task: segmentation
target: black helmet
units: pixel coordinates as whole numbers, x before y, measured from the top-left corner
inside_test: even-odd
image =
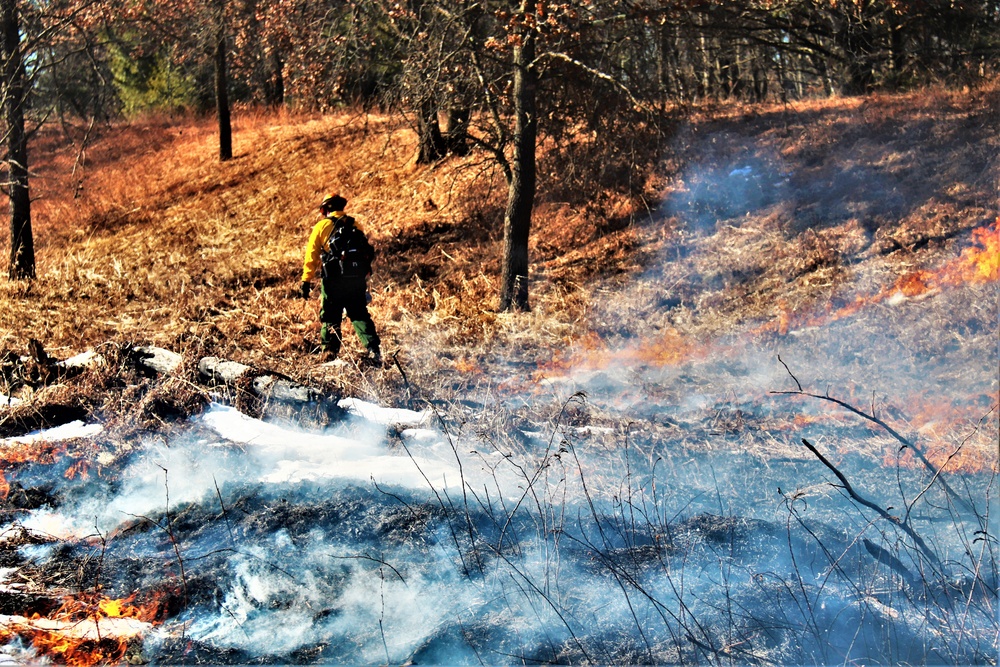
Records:
[[[335,211],[343,211],[344,207],[346,206],[347,200],[338,194],[329,194],[325,196],[320,205],[320,209],[323,213],[327,213]]]

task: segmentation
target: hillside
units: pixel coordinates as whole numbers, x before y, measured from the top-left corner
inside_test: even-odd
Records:
[[[414,361],[418,372],[452,375],[492,357],[542,363],[556,350],[596,336],[612,347],[614,335],[592,321],[607,292],[662,270],[662,292],[653,303],[618,302],[623,329],[654,320],[698,341],[807,314],[849,291],[876,292],[911,270],[933,266],[968,243],[971,230],[991,223],[996,216],[997,92],[981,91],[809,102],[785,107],[707,110],[695,115],[636,167],[637,197],[623,197],[616,181],[591,193],[567,193],[545,161],[533,237],[532,314],[525,316],[494,313],[504,187],[498,174],[487,170],[478,156],[427,166],[413,165],[415,134],[395,120],[370,116],[278,117],[245,113],[236,119],[236,160],[220,165],[215,159],[212,121],[148,121],[105,131],[81,155],[58,134],[45,135],[35,146],[34,219],[40,278],[31,285],[2,282],[1,347],[23,353],[27,330],[60,359],[113,340],[156,344],[182,352],[193,347],[292,374],[300,373],[316,338],[316,306],[295,299],[302,248],[323,193],[339,189],[382,253],[374,279],[374,317],[386,331],[387,347]]]
[[[236,160],[218,165],[210,120],[152,120],[104,131],[82,156],[54,133],[36,140],[35,207],[39,278],[30,284],[0,280],[0,352],[8,404],[0,410],[0,561],[0,633],[14,662],[214,664],[996,664],[998,563],[991,514],[998,470],[998,303],[1000,279],[998,91],[988,90],[816,101],[783,107],[700,108],[642,154],[597,153],[587,137],[543,150],[528,313],[495,313],[503,187],[477,156],[418,167],[412,130],[391,117],[242,114],[236,122]],[[349,336],[342,366],[315,357],[318,303],[297,298],[302,248],[323,193],[338,189],[379,250],[371,305],[391,360],[384,368],[358,368],[358,341]],[[293,406],[251,400],[253,377],[209,388],[195,366],[211,354],[321,389]],[[92,348],[103,361],[75,371],[21,360],[31,338],[60,360]],[[154,372],[136,361],[130,346],[150,344],[184,354],[179,368]]]

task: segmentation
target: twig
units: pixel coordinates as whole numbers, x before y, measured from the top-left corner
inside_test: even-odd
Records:
[[[940,470],[929,461],[915,444],[899,433],[884,421],[876,416],[865,412],[844,401],[828,395],[822,395],[804,391],[789,370],[789,374],[799,387],[797,391],[770,391],[769,394],[776,395],[799,395],[831,402],[842,407],[850,412],[876,424],[884,429],[905,447],[910,448],[921,462],[941,484],[943,488],[949,496],[968,511],[976,513],[974,508],[966,501],[957,494],[940,474]]]
[[[388,567],[399,579],[405,586],[406,584],[405,579],[399,571],[393,566],[382,558],[377,558],[366,553],[357,555],[347,556],[330,555],[330,557],[337,560],[367,560],[379,564],[381,571],[381,567]]]
[[[391,660],[385,634],[383,622],[385,614],[385,578],[382,566],[379,567],[380,583],[380,613],[378,622],[379,626],[380,634],[385,652],[386,658],[386,665],[391,664]]]
[[[373,475],[370,478],[376,490],[385,495],[395,500],[404,506],[405,506],[415,520],[419,520],[421,518],[414,509],[407,502],[397,495],[385,490],[379,486]]]
[[[394,351],[391,356],[394,364],[400,373],[406,390],[407,400],[407,408],[412,410],[412,402],[413,400],[411,388],[408,378],[398,358],[398,351]]]
[[[846,477],[807,440],[802,437],[801,442],[816,456],[818,460],[831,470],[841,483],[842,487],[854,501],[874,511],[882,517],[901,528],[906,533],[931,561],[940,565],[940,561],[937,556],[927,545],[924,541],[908,524],[893,516],[877,504],[863,497],[856,492]]]
[[[791,371],[787,364],[781,359],[782,358],[778,354],[777,359],[784,367],[789,375],[796,384],[799,392],[803,391],[802,385]]]
[[[176,555],[184,593],[185,606],[189,599],[184,563],[179,549],[179,545],[173,532],[169,511],[169,498],[168,469],[157,464],[164,472],[165,477],[164,479],[166,495],[164,512],[166,524],[165,530],[171,543]]]
[[[233,620],[241,630],[248,639],[252,640],[252,638],[247,631],[244,626],[244,625],[224,603],[219,605]]]
[[[99,528],[95,524],[95,530],[101,544],[101,550],[98,564],[97,573],[95,574],[94,587],[95,598],[100,596],[100,582],[103,571],[104,562],[107,548],[107,541],[105,535],[102,534]],[[101,633],[99,607],[94,607],[94,617],[96,633],[99,641],[101,641]]]
[[[475,542],[475,530],[469,509],[468,492],[468,486],[464,472],[464,466],[449,428],[443,417],[435,407],[431,405],[431,409],[433,409],[448,440],[449,445],[454,455],[459,474],[463,498],[463,504],[465,517],[465,521],[470,543],[473,547],[473,551],[480,574],[484,571],[484,566],[478,550],[474,548]],[[451,499],[449,498],[446,487],[442,490],[451,505]]]
[[[822,541],[806,524],[795,508],[795,502],[798,496],[787,496],[779,487],[778,492],[789,513],[786,523],[786,542],[796,581],[805,606],[805,612],[803,612],[802,605],[792,589],[790,584],[781,579],[791,597],[796,603],[814,637],[823,645],[823,635],[815,615],[814,606],[806,589],[795,554],[792,541],[792,529],[791,522],[793,518],[817,543],[835,570],[840,571],[849,585],[856,587],[848,575],[844,573],[839,563],[839,558],[835,558]],[[817,603],[830,575],[829,571],[815,595]]]
[[[228,517],[227,511],[223,501],[220,488],[214,475],[213,476],[213,480],[222,511],[225,522],[227,526],[231,541],[235,547],[235,539],[232,527]]]
[[[977,425],[955,449],[949,456],[938,472],[935,473],[927,484],[917,495],[907,507],[907,519],[913,508],[920,499],[940,477],[944,469],[951,461],[964,447],[968,442],[979,430],[985,420],[991,413],[997,409],[995,405],[987,414],[982,417]],[[978,512],[974,512],[978,519],[979,517]]]
[[[435,496],[439,505],[445,513],[450,533],[458,554],[462,563],[463,574],[470,577],[471,571],[467,563],[459,541],[457,533],[452,523],[451,516],[448,512],[449,508],[445,503],[437,489],[430,480],[406,445],[405,440],[399,441],[407,455],[425,481],[428,487]]]
[[[299,586],[306,586],[307,584],[285,569],[252,553],[245,552],[231,547],[226,547],[206,552],[199,556],[194,556],[187,559],[189,563],[204,560],[216,555],[224,553],[233,554],[253,559],[262,563],[271,569],[284,575]],[[141,515],[129,515],[135,518],[141,518],[155,525],[160,526],[157,522],[153,521],[149,518]]]
[[[519,576],[521,580],[537,594],[548,606],[556,615],[560,620],[579,650],[585,658],[588,663],[594,662],[566,617],[553,601],[550,596],[543,592],[527,574],[523,572],[504,554],[493,548],[493,546],[487,543],[488,548],[490,548],[498,558],[504,561],[511,570]],[[512,578],[516,584],[518,580]]]

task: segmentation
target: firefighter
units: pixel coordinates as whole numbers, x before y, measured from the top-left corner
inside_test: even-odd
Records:
[[[321,347],[329,359],[335,359],[340,350],[342,341],[340,331],[345,310],[358,337],[368,352],[368,361],[378,365],[382,363],[380,339],[367,307],[368,297],[367,283],[375,253],[365,235],[356,225],[354,218],[343,212],[348,200],[338,194],[324,196],[320,205],[321,219],[313,228],[306,246],[301,284],[301,297],[308,300],[311,289],[311,281],[317,274],[321,274]]]

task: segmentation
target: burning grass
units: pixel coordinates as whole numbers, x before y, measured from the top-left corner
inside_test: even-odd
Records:
[[[57,663],[78,667],[88,667],[101,664],[115,664],[132,654],[136,657],[141,653],[141,637],[162,620],[164,603],[156,599],[138,603],[136,594],[124,599],[113,599],[91,594],[67,596],[59,608],[46,617],[36,614],[31,617],[11,616],[0,616],[0,639],[8,642],[17,638],[27,641],[37,654],[53,660]]]
[[[872,646],[893,646],[870,619],[896,618],[938,594],[975,612],[990,605],[995,573],[952,585],[941,568],[925,583],[893,570],[897,561],[927,565],[888,523],[849,523],[842,536],[825,527],[857,507],[806,516],[806,503],[834,506],[838,495],[800,441],[805,437],[879,502],[887,499],[889,474],[911,508],[927,492],[950,522],[960,514],[926,473],[917,450],[942,477],[996,473],[995,307],[1000,247],[994,198],[996,90],[958,94],[817,101],[792,107],[705,111],[637,161],[639,188],[603,181],[581,193],[543,177],[533,235],[532,312],[495,313],[504,184],[479,156],[416,166],[414,133],[397,118],[369,115],[301,116],[244,112],[236,120],[236,160],[218,165],[211,121],[154,119],[110,129],[82,155],[55,135],[39,134],[34,191],[39,278],[30,284],[0,280],[0,341],[6,393],[25,401],[0,415],[0,436],[22,435],[57,419],[44,411],[67,405],[106,429],[99,437],[77,442],[4,444],[1,508],[13,516],[64,500],[38,481],[43,469],[76,489],[116,478],[150,432],[167,442],[215,396],[196,379],[195,360],[213,354],[345,394],[398,405],[433,405],[456,458],[467,443],[495,477],[468,489],[465,507],[387,494],[374,521],[402,526],[419,513],[423,550],[444,534],[449,555],[419,553],[416,561],[485,563],[509,574],[515,588],[558,592],[560,557],[579,558],[590,583],[613,580],[664,625],[660,636],[596,635],[526,652],[525,659],[642,658],[768,661],[768,656],[827,656],[822,630],[856,623]],[[270,632],[256,606],[307,616],[310,629],[335,626],[338,609],[295,609],[297,572],[258,599],[246,592],[274,568],[253,558],[253,548],[290,554],[318,539],[309,504],[290,506],[283,487],[273,498],[215,483],[210,502],[166,509],[115,534],[130,550],[140,543],[179,571],[183,545],[199,544],[209,556],[188,562],[191,588],[214,614],[229,576],[246,628],[228,606],[235,633]],[[312,354],[318,328],[316,304],[296,298],[302,251],[321,194],[339,189],[381,253],[373,281],[373,313],[386,341],[387,369],[359,371],[357,341],[345,344],[346,367],[321,366]],[[128,632],[163,619],[132,601],[79,593],[38,613],[9,618],[6,632],[65,662],[130,658]],[[718,566],[772,538],[823,566],[811,573],[772,559],[724,601],[747,605],[743,611],[706,609],[682,593],[675,602],[693,607],[671,620],[659,595],[692,554]],[[768,394],[790,388],[777,353],[816,389],[860,407],[914,445],[906,447],[859,414]],[[103,361],[74,376],[28,371],[22,363],[28,331],[57,359],[94,348]],[[370,534],[368,505],[351,490],[317,505],[331,534]],[[541,172],[552,177],[573,157],[574,189],[606,153],[568,155],[588,143],[543,148]],[[153,377],[137,368],[130,351],[145,343],[182,353],[185,364],[173,378]],[[504,578],[505,618],[518,606],[591,615],[570,595],[506,597],[513,589]],[[411,573],[392,572],[383,555],[356,585],[368,601]],[[357,655],[321,640],[269,658],[357,661]],[[785,522],[721,516],[752,493],[755,509],[786,502]],[[828,578],[841,577],[839,618],[796,614],[824,597]],[[602,508],[590,519],[564,503],[570,484],[584,479]],[[328,552],[308,549],[323,583],[359,575]],[[204,642],[205,654],[236,662],[253,654]],[[472,643],[507,632],[476,618]],[[820,642],[817,654],[787,653],[795,639]],[[955,628],[951,617],[923,619],[944,637]],[[240,538],[253,546],[247,553],[216,549]],[[979,659],[988,638],[954,654]],[[394,433],[389,446],[399,455],[412,435]],[[414,655],[436,656],[430,647],[448,642],[433,636]],[[504,507],[509,488],[518,488],[525,503]],[[418,542],[408,533],[388,546],[408,550]],[[693,518],[678,519],[694,499],[701,505]],[[75,582],[77,591],[95,590],[93,577]],[[917,622],[900,636],[927,637]],[[777,501],[771,483],[776,470],[783,475]],[[501,471],[523,484],[502,488]]]
[[[542,179],[533,243],[536,272],[532,282],[537,324],[511,326],[490,310],[497,293],[499,231],[504,195],[499,174],[474,156],[427,167],[414,165],[415,135],[396,119],[370,115],[301,116],[244,112],[236,120],[236,160],[216,163],[212,122],[154,119],[107,131],[82,153],[55,134],[42,134],[36,149],[35,222],[40,277],[32,284],[0,282],[0,296],[11,306],[0,315],[0,348],[18,349],[21,331],[30,330],[58,357],[111,341],[158,344],[182,353],[196,346],[213,348],[220,356],[300,374],[315,342],[316,308],[295,298],[301,251],[321,194],[335,188],[350,196],[349,207],[382,252],[375,274],[373,311],[390,344],[425,364],[434,362],[413,344],[431,335],[448,372],[452,357],[480,356],[499,344],[507,357],[528,344],[534,357],[595,333],[586,313],[603,299],[596,278],[632,275],[669,260],[675,250],[699,257],[688,280],[670,280],[668,300],[693,301],[695,318],[680,334],[699,336],[778,311],[774,328],[781,333],[810,304],[856,277],[851,264],[880,261],[881,252],[928,243],[939,252],[976,226],[989,193],[980,168],[991,141],[978,133],[994,91],[965,96],[940,92],[920,97],[814,102],[791,109],[765,109],[695,116],[673,145],[649,146],[636,166],[647,171],[649,184],[630,199],[615,182],[581,196],[567,196],[559,182]],[[583,145],[542,154],[542,170],[564,163],[573,149],[574,173],[587,172]],[[696,235],[686,242],[681,218],[711,221],[715,231],[685,223]],[[650,224],[647,208],[666,182],[666,198]],[[907,210],[884,195],[905,185]],[[729,142],[700,142],[728,132]],[[974,153],[955,160],[960,145]],[[673,173],[656,170],[659,158]]]
[[[756,330],[757,333],[776,332],[784,336],[792,329],[821,326],[843,318],[853,316],[861,310],[884,301],[891,305],[897,305],[907,299],[924,297],[943,289],[958,287],[965,284],[974,284],[996,283],[1000,278],[1000,232],[998,226],[999,219],[991,224],[973,229],[971,233],[972,244],[963,249],[958,257],[948,260],[938,268],[912,270],[900,276],[889,286],[870,296],[857,295],[853,302],[839,306],[832,302],[826,305],[825,312],[806,316],[788,311],[786,302],[777,319]]]

